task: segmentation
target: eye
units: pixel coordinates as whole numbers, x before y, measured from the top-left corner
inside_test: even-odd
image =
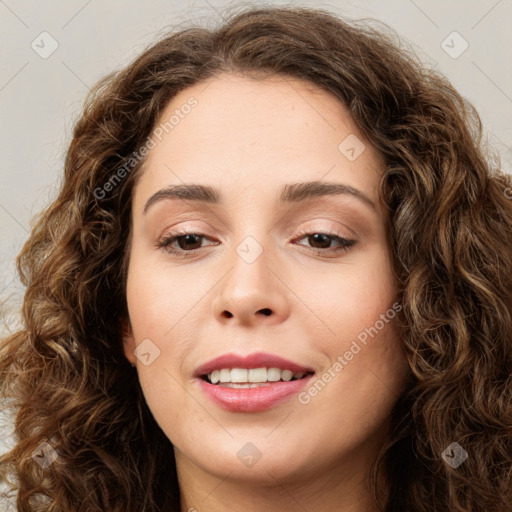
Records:
[[[207,239],[207,235],[200,233],[195,233],[184,231],[176,231],[165,234],[157,243],[157,248],[160,248],[169,253],[186,256],[195,254],[200,247],[201,249],[201,239]],[[178,248],[172,247],[175,242],[178,244]]]
[[[301,233],[301,237],[294,240],[300,240],[307,239],[313,252],[318,254],[322,254],[335,252],[346,251],[357,242],[351,239],[346,238],[337,233],[309,232],[311,233]],[[338,247],[331,247],[331,241],[338,243]]]
[[[156,247],[164,250],[165,252],[186,257],[196,254],[202,246],[202,239],[211,240],[205,234],[183,231],[174,231],[166,234],[157,242]],[[346,251],[357,242],[351,239],[346,238],[337,233],[310,232],[308,233],[301,233],[300,237],[294,240],[300,240],[307,239],[311,250],[317,254],[336,253]],[[333,241],[339,245],[336,247],[330,247]],[[211,245],[218,245],[217,242]],[[175,244],[179,245],[176,248]]]

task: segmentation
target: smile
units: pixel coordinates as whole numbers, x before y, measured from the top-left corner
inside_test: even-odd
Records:
[[[308,372],[293,372],[290,370],[273,367],[269,368],[263,367],[259,368],[248,369],[244,368],[225,368],[213,371],[204,376],[210,383],[225,387],[240,388],[250,388],[262,385],[267,385],[271,382],[298,380],[303,378]]]
[[[300,378],[291,379],[287,381],[283,380],[259,382],[219,382],[214,384],[209,381],[208,376],[196,379],[202,393],[218,407],[231,412],[242,412],[249,413],[262,412],[285,403],[288,399],[302,391],[315,373],[308,372]],[[237,369],[227,370],[232,371]]]

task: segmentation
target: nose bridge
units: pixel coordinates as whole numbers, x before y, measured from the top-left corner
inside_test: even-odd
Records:
[[[238,219],[235,219],[233,235],[236,241],[233,245],[233,253],[230,262],[234,267],[231,273],[235,272],[245,279],[262,279],[268,271],[265,264],[268,264],[269,257],[273,252],[273,248],[269,246],[271,237],[267,226],[268,220],[265,215],[266,208],[261,203],[257,196],[256,190],[244,194],[243,202],[239,204],[239,214]]]
[[[230,318],[237,317],[240,322],[247,322],[255,318],[255,314],[282,318],[286,313],[286,301],[283,288],[279,280],[274,276],[276,264],[274,248],[270,247],[270,238],[264,230],[246,229],[239,230],[242,235],[241,241],[235,245],[226,262],[230,270],[221,283],[218,296],[215,301],[215,314]]]
[[[270,286],[268,282],[271,275],[267,266],[269,257],[273,251],[269,246],[265,237],[260,233],[256,234],[253,229],[253,234],[246,235],[242,239],[235,247],[230,262],[232,269],[229,276],[229,284],[232,288],[231,293],[241,299],[245,296],[257,296],[270,293]]]

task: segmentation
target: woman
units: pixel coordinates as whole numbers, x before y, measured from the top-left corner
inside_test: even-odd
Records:
[[[319,10],[300,8],[243,9],[215,31],[195,27],[166,36],[124,69],[103,79],[93,90],[75,127],[59,196],[41,216],[18,258],[19,273],[27,287],[23,311],[25,328],[4,340],[0,359],[4,394],[16,409],[16,446],[2,458],[2,475],[18,480],[17,510],[200,511],[242,510],[373,511],[512,511],[511,353],[512,343],[512,211],[510,178],[492,167],[480,149],[481,124],[477,113],[441,75],[425,68],[384,33]]]

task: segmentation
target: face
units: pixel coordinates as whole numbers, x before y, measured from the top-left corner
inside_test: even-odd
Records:
[[[392,322],[399,308],[386,235],[387,218],[378,197],[378,181],[385,167],[383,159],[357,129],[344,106],[333,96],[305,82],[279,77],[258,80],[223,74],[207,83],[196,84],[174,97],[157,124],[155,142],[134,190],[132,209],[132,237],[127,282],[129,329],[123,338],[126,357],[135,364],[146,401],[156,421],[175,447],[178,467],[223,478],[229,471],[248,481],[268,478],[268,473],[283,481],[331,473],[344,466],[353,471],[370,463],[387,434],[389,414],[404,385],[409,370]],[[196,373],[218,379],[233,378],[234,383],[210,383]],[[249,372],[248,368],[286,369]],[[157,127],[175,116],[164,130]],[[226,360],[206,364],[228,354]],[[178,197],[175,186],[183,187]]]

